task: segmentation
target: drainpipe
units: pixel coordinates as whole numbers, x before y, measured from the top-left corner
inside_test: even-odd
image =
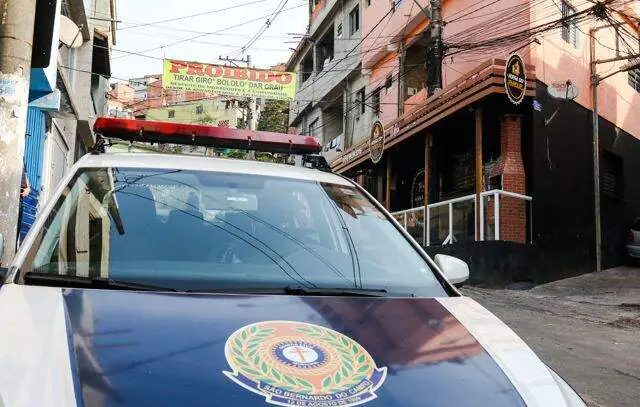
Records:
[[[405,81],[404,74],[405,76],[405,65],[406,55],[405,44],[401,41],[398,51],[399,66],[398,96],[398,117],[402,116],[404,112]]]

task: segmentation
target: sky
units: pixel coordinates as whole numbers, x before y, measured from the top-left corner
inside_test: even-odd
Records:
[[[162,58],[173,58],[200,62],[219,63],[219,55],[243,58],[250,54],[254,67],[267,68],[287,60],[300,39],[290,34],[303,34],[308,24],[308,0],[231,0],[225,1],[179,0],[119,0],[118,5],[118,28],[115,45],[112,54],[112,73],[114,81],[162,73]],[[243,54],[241,49],[265,24],[267,20],[283,1],[287,3],[283,10],[259,39]],[[167,22],[157,22],[184,17],[200,13],[208,14]],[[141,53],[147,56],[135,55],[125,52]],[[137,26],[150,23],[155,24]]]

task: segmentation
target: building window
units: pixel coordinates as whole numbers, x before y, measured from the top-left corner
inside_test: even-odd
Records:
[[[375,114],[379,114],[381,110],[380,109],[381,102],[380,97],[381,90],[382,89],[378,88],[373,91],[372,96],[372,106],[374,113]]]
[[[336,37],[338,38],[342,38],[343,32],[343,24],[341,23],[337,26],[336,33]]]
[[[364,114],[366,110],[365,93],[366,92],[365,88],[361,88],[356,94],[356,116],[358,117]]]
[[[573,45],[576,49],[578,45],[577,36],[577,25],[576,20],[568,17],[576,13],[576,10],[565,1],[562,1],[561,5],[561,9],[563,21],[562,30],[562,39],[566,42]]]
[[[169,110],[168,113],[168,118],[175,118],[175,110]]]
[[[305,57],[302,62],[300,66],[301,74],[301,79],[303,83],[307,81],[311,76],[313,72],[314,68],[313,54],[313,50],[310,50]]]
[[[309,126],[308,136],[313,137],[317,137],[318,124],[319,120],[320,119],[315,119]]]
[[[359,6],[357,6],[350,12],[349,16],[350,28],[350,35],[352,36],[359,31],[360,27],[360,13]]]
[[[638,92],[640,92],[640,68],[635,68],[635,69],[628,71],[628,84]]]
[[[327,67],[334,58],[334,31],[333,26],[331,26],[317,44],[316,47],[316,54],[317,58],[316,65],[317,71],[320,72]]]
[[[390,92],[393,85],[393,80],[392,75],[388,75],[385,82],[385,90],[387,94]]]
[[[603,175],[602,184],[602,190],[604,195],[619,199],[624,199],[625,186],[624,171],[624,162],[623,158],[609,151],[604,150],[602,158],[602,171]]]
[[[196,107],[196,114],[200,115],[203,114],[204,114],[204,107],[201,105],[200,105]]]

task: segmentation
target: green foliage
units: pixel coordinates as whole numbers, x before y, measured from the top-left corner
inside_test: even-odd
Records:
[[[262,131],[269,131],[274,132],[287,133],[288,125],[288,115],[287,111],[289,107],[288,102],[279,100],[267,100],[257,125],[257,130]]]

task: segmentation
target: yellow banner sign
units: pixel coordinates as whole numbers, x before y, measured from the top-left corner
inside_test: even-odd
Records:
[[[296,74],[288,72],[243,68],[173,60],[164,60],[163,79],[163,89],[244,97],[285,100],[294,100],[296,91]]]

